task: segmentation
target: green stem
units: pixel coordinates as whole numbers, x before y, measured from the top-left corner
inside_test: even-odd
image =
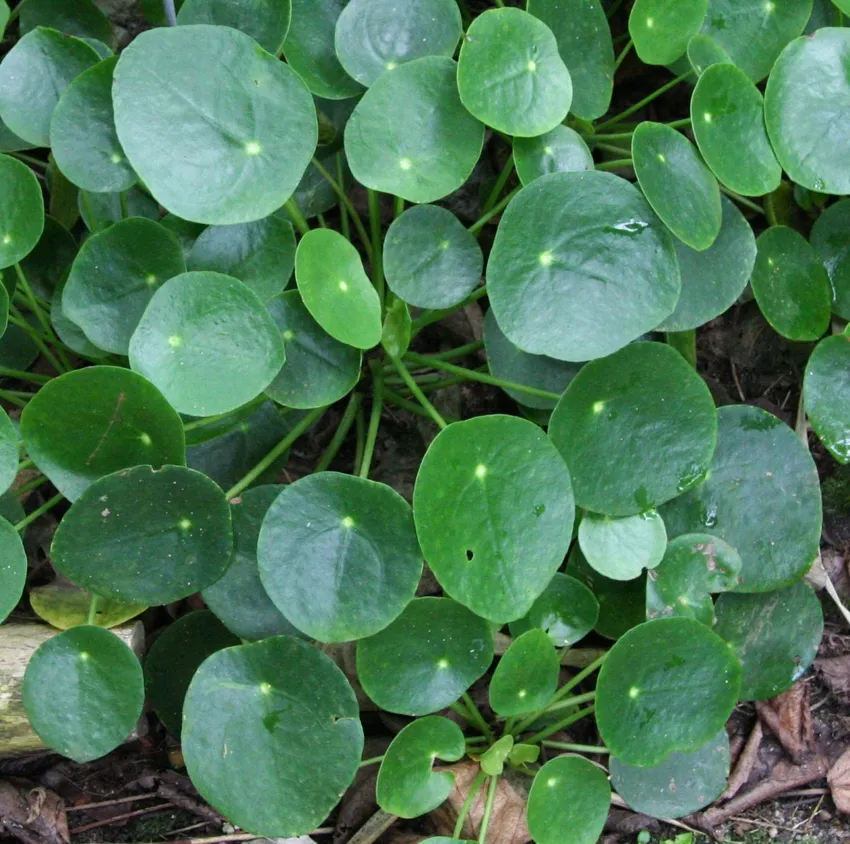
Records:
[[[361,466],[365,443],[365,433],[366,427],[363,406],[361,405],[357,412],[355,422],[355,453],[352,473],[356,471]]]
[[[122,219],[127,219],[129,216],[127,192],[122,190],[119,194],[119,202]]]
[[[614,66],[614,73],[616,73],[635,45],[630,38],[625,46],[617,57]]]
[[[595,706],[591,705],[572,714],[544,729],[523,740],[523,743],[530,744],[536,744],[547,738],[555,733],[565,729],[578,721],[591,714],[595,711]]]
[[[350,215],[368,258],[372,262],[372,249],[370,239],[360,216],[342,187],[322,164],[319,160],[313,157],[312,162],[317,170],[329,184]]]
[[[0,366],[0,377],[7,377],[19,380],[28,381],[41,386],[51,380],[53,376],[49,376]]]
[[[490,777],[486,802],[482,819],[481,820],[478,840],[479,844],[485,844],[496,796],[499,776]]]
[[[15,314],[14,306],[10,304],[10,310],[8,318],[9,323],[18,327],[24,331],[32,340],[47,360],[60,375],[70,370],[70,365],[64,366],[53,353],[44,341],[40,333],[21,316]]]
[[[363,394],[355,392],[351,394],[343,416],[330,443],[318,462],[314,471],[319,472],[325,471],[336,456],[355,420],[358,411],[363,401]]]
[[[321,228],[329,228],[329,227],[323,214],[318,212],[317,216],[317,220]]]
[[[447,361],[472,354],[480,350],[484,347],[483,341],[475,341],[440,353],[436,353],[430,356],[433,359]]]
[[[605,143],[594,143],[594,148],[626,157],[631,157],[631,150],[618,146]]]
[[[368,478],[380,424],[384,398],[383,373],[379,366],[373,372],[373,390],[371,411],[361,460],[359,462],[358,476],[362,478]]]
[[[389,388],[385,387],[384,392],[385,399],[400,408],[424,418],[431,419],[429,414],[417,404],[408,400]],[[443,414],[443,418],[450,423],[457,421],[452,417]]]
[[[481,382],[506,389],[511,389],[541,398],[557,401],[561,398],[560,394],[524,385],[498,378],[488,374],[471,370],[434,358],[421,355],[411,352],[407,352],[405,358],[420,365],[441,370],[464,377],[468,380]]]
[[[577,674],[560,689],[554,695],[548,706],[534,712],[528,716],[518,725],[516,734],[523,732],[533,723],[546,713],[548,708],[562,699],[574,688],[601,667],[607,657],[608,652],[606,651]]]
[[[367,188],[367,199],[368,203],[372,243],[372,280],[383,308],[385,297],[385,285],[383,272],[380,205],[380,198],[378,192]]]
[[[546,710],[547,714],[571,707],[590,702],[594,700],[596,696],[596,692],[594,691],[561,700],[548,706]]]
[[[0,399],[1,399],[17,407],[22,409],[26,407],[27,402],[24,400],[16,396],[6,394],[6,391],[0,391]]]
[[[311,411],[252,469],[239,481],[226,492],[226,498],[230,500],[236,497],[269,468],[294,442],[323,416],[328,407],[320,407]]]
[[[33,292],[20,264],[15,264],[19,284],[23,291],[28,306],[35,315],[43,330],[46,339],[56,347],[56,353],[66,371],[72,369],[70,362],[62,350],[62,344],[55,332],[44,309],[39,303],[38,299]]]
[[[690,117],[670,122],[666,124],[668,127],[676,129],[685,128],[691,125],[692,119]]]
[[[614,0],[607,12],[607,18],[610,20],[616,13],[622,4],[623,0]]]
[[[626,109],[616,116],[599,125],[597,129],[602,132],[611,127],[616,125],[626,118],[639,111],[647,105],[683,81],[693,75],[693,70],[688,70],[685,74],[678,76],[632,106]]]
[[[503,0],[494,0],[495,5],[500,8],[504,8],[504,4]]]
[[[26,470],[34,467],[34,464],[31,458],[27,458],[20,461],[18,465],[16,474]]]
[[[47,163],[39,159],[20,152],[14,151],[6,154],[8,154],[22,161],[23,162],[41,169],[43,172],[47,170]]]
[[[298,204],[297,200],[293,196],[285,203],[285,207],[294,225],[302,235],[307,234],[311,229]]]
[[[605,747],[568,743],[544,740],[540,743],[545,747],[569,752],[605,755],[610,753],[609,749]]]
[[[20,532],[26,527],[63,500],[63,494],[59,493],[49,499],[38,508],[14,525],[16,531]]]
[[[350,241],[350,230],[349,215],[346,205],[341,203],[339,207],[340,211],[341,230],[344,237]],[[343,165],[341,156],[337,153],[336,158],[336,166],[337,180],[340,185],[344,184],[344,176]]]
[[[403,379],[409,390],[436,424],[443,430],[449,425],[427,398],[417,384],[402,361],[398,357],[390,356],[392,362]]]
[[[100,599],[98,595],[92,594],[91,597],[87,617],[86,624],[93,625],[95,621],[98,607]]]
[[[513,189],[504,197],[491,209],[485,213],[474,223],[468,227],[468,231],[474,235],[478,234],[485,225],[494,217],[501,213],[523,186],[518,185]]]
[[[190,432],[203,427],[207,426],[257,407],[267,400],[266,395],[262,394],[236,410],[230,411],[212,416],[205,417],[184,423],[184,432]]]
[[[720,185],[721,192],[736,202],[753,211],[762,215],[766,216],[766,213],[763,207],[752,201],[729,190],[722,185]]]
[[[369,758],[362,760],[359,766],[361,768],[369,766],[369,765],[378,764],[382,762],[384,758],[384,755],[375,757]]]
[[[472,719],[474,724],[479,730],[489,741],[493,741],[493,734],[489,726],[475,703],[467,692],[463,692],[461,698]]]
[[[48,478],[42,475],[13,491],[15,495],[20,496],[30,492],[47,482]]]
[[[666,332],[666,340],[669,345],[677,350],[688,363],[695,369],[697,365],[696,340],[696,334],[695,330],[678,332]]]
[[[473,781],[459,813],[453,834],[453,839],[460,839],[464,824],[468,816],[477,795],[487,776],[483,771],[480,771]]]
[[[630,159],[621,159],[603,162],[596,165],[595,170],[610,170],[633,166],[633,161]]]
[[[394,199],[394,217],[397,218],[404,212],[405,208],[405,202],[404,198],[396,196]]]
[[[512,152],[498,177],[482,209],[482,213],[486,213],[490,211],[502,193],[514,169],[515,164]]]
[[[461,303],[451,308],[429,310],[423,311],[412,323],[411,329],[413,338],[428,325],[438,321],[450,315],[483,297],[487,294],[487,290],[486,285],[478,288],[468,297]]]

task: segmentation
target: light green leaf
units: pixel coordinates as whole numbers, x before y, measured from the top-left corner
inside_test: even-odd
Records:
[[[576,131],[564,125],[559,125],[551,131],[534,138],[516,138],[513,145],[513,152],[517,173],[523,185],[527,185],[535,179],[548,174],[558,172],[574,172],[594,169],[593,157],[586,143]]]
[[[638,57],[647,65],[667,65],[672,63],[686,52],[690,38],[700,31],[708,6],[708,0],[636,0],[629,17],[629,31]]]
[[[557,688],[560,666],[558,655],[549,635],[544,630],[534,627],[515,639],[500,660],[490,682],[489,697],[491,707],[496,714],[506,717],[512,717],[545,708],[550,702]]]
[[[627,581],[639,577],[644,569],[653,569],[661,562],[667,543],[667,538],[664,522],[655,510],[648,510],[637,515],[615,518],[589,513],[585,514],[579,526],[578,537],[579,544],[588,564],[609,579]]]

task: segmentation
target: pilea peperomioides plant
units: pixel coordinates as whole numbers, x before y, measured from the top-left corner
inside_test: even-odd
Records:
[[[27,595],[34,611],[63,629],[32,656],[21,693],[32,726],[46,745],[80,762],[107,754],[130,734],[147,697],[169,731],[180,736],[188,772],[203,797],[244,831],[277,838],[302,835],[325,821],[363,764],[378,764],[377,801],[387,813],[410,819],[438,808],[456,787],[451,764],[469,758],[480,766],[453,833],[463,839],[477,799],[484,843],[500,778],[509,769],[528,781],[527,829],[538,844],[592,844],[600,836],[614,788],[636,811],[678,817],[710,804],[724,789],[730,759],[724,724],[738,701],[769,698],[789,688],[812,664],[824,623],[819,602],[802,579],[820,552],[821,506],[818,472],[807,445],[806,419],[836,462],[850,458],[850,200],[833,200],[850,192],[850,34],[845,0],[690,0],[474,2],[470,0],[191,0],[144,4],[153,25],[125,44],[92,0],[0,2],[4,57],[0,63],[0,377],[0,487],[14,490],[0,520],[0,619],[18,606],[28,570],[20,534],[48,509],[62,513],[49,555],[59,579]],[[769,412],[746,404],[719,407],[696,367],[696,330],[743,300],[753,298],[772,330],[808,347],[796,431]],[[387,407],[437,426],[407,497],[370,477]],[[156,640],[144,665],[107,627],[199,592],[209,609],[182,616]],[[501,412],[454,419],[439,398],[446,386],[477,382],[502,388]],[[363,760],[362,702],[410,719],[381,758]],[[446,348],[435,325],[487,297],[482,339]],[[289,449],[324,420],[333,422],[319,460],[278,486]],[[660,85],[643,98],[613,84],[624,62]],[[356,666],[344,673],[326,652],[356,640]],[[44,502],[25,516],[13,495],[40,487]],[[425,564],[438,585],[421,589]]]

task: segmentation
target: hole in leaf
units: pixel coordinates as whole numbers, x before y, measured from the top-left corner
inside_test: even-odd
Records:
[[[471,549],[467,549],[466,552],[466,557],[468,561],[472,561],[474,557],[474,553]]]

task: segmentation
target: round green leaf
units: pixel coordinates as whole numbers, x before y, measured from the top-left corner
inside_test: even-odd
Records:
[[[764,101],[761,93],[742,70],[731,64],[720,63],[710,67],[703,72],[693,92],[691,103],[692,126],[697,144],[706,162],[716,177],[730,190],[746,196],[761,196],[775,190],[780,184],[782,171],[771,146],[764,124]]]
[[[639,577],[644,569],[653,569],[662,561],[667,543],[667,538],[664,522],[655,510],[649,510],[636,515],[617,518],[591,513],[584,515],[579,526],[578,541],[585,558],[590,566],[610,579],[626,581]]]
[[[207,270],[219,272],[237,278],[255,292],[265,302],[283,291],[290,279],[294,266],[296,243],[293,229],[289,221],[275,215],[254,222],[227,226],[210,226],[197,237],[187,259],[187,265],[190,270]]]
[[[185,0],[179,10],[177,21],[181,25],[204,24],[224,26],[239,30],[252,37],[263,49],[272,54],[279,56],[289,28],[292,10],[290,0],[218,0]]]
[[[667,65],[672,63],[686,52],[690,39],[698,32],[706,15],[709,0],[636,0],[629,17],[628,27],[637,55],[647,65]]]
[[[756,407],[740,405],[721,408],[718,412],[718,442],[709,471],[704,482],[662,510],[669,536],[709,531],[739,551],[743,564],[737,592],[768,592],[795,582],[809,569],[818,552],[821,530],[821,502],[817,471],[811,456],[792,429],[770,414]]]
[[[33,292],[42,298],[50,300],[59,284],[66,276],[78,251],[75,239],[65,227],[52,216],[44,215],[44,228],[36,246],[21,262],[21,268]],[[10,270],[9,279],[14,281],[14,272]]]
[[[441,199],[459,188],[466,182],[479,158],[483,144],[484,126],[468,113],[458,96],[456,64],[449,57],[431,56],[406,63],[379,78],[357,105],[345,129],[345,151],[352,173],[357,181],[371,189],[396,195],[414,203],[427,203]]]
[[[687,753],[674,752],[658,765],[650,768],[629,765],[615,756],[610,759],[611,782],[617,792],[635,812],[666,819],[683,817],[713,803],[726,788],[730,765],[729,738],[723,728],[717,735],[701,748]]]
[[[614,52],[610,28],[602,4],[596,0],[527,0],[527,11],[546,24],[553,32],[562,58],[569,71],[574,88],[570,111],[582,120],[592,121],[606,113],[610,105],[613,87],[614,67]]]
[[[143,464],[156,466],[185,463],[185,446],[182,421],[155,387],[142,377],[126,369],[103,366],[94,366],[70,372],[52,380],[43,386],[23,411],[21,418],[21,436],[25,440],[28,453],[36,465],[68,500],[76,500],[96,479],[121,469]]]
[[[27,570],[27,557],[18,531],[4,518],[0,518],[0,622],[4,621],[15,608],[23,593],[26,582]]]
[[[4,409],[0,408],[0,492],[5,492],[13,483],[18,472],[18,466],[20,447],[18,432]]]
[[[141,714],[144,698],[144,687],[141,667],[135,655],[124,643],[108,630],[86,625],[67,630],[47,640],[31,657],[23,681],[23,702],[31,725],[46,745],[79,763],[87,762],[105,755],[126,740]]]
[[[681,133],[664,124],[645,121],[638,126],[632,137],[632,154],[635,170],[641,189],[655,212],[679,240],[697,251],[707,250],[715,241],[722,225],[722,210],[719,187],[715,178],[702,160],[693,144]]]
[[[480,283],[483,270],[483,257],[481,247],[454,214],[443,208],[431,204],[410,207],[392,222],[385,237],[383,259],[387,284],[394,293],[407,303],[416,307],[440,309],[453,307],[463,301]]]
[[[515,7],[487,10],[475,19],[468,29],[461,48],[458,65],[457,83],[461,101],[469,112],[484,123],[501,132],[522,137],[534,137],[552,130],[566,118],[571,104],[573,87],[569,71],[560,56],[555,38],[549,27],[530,14]]]
[[[717,423],[713,399],[703,380],[670,345],[642,341],[606,358],[589,362],[570,384],[552,416],[548,434],[570,467],[578,505],[597,513],[618,516],[635,515],[675,498],[700,480],[709,465],[716,441]]]
[[[823,632],[823,614],[820,602],[810,587],[802,581],[791,586],[769,593],[754,595],[725,594],[720,596],[715,607],[716,619],[715,632],[729,642],[743,666],[743,680],[740,696],[741,700],[766,699],[775,697],[788,689],[803,676],[814,661]]]
[[[557,688],[560,666],[558,655],[548,633],[542,629],[534,627],[515,639],[499,662],[490,682],[489,697],[491,707],[497,715],[510,717],[542,709],[548,705]]]
[[[93,595],[63,578],[58,579],[45,585],[31,588],[28,595],[31,607],[38,616],[52,626],[61,630],[68,629],[88,623],[88,616]],[[94,618],[91,623],[95,626],[109,629],[124,623],[143,612],[147,607],[141,604],[130,604],[106,598],[100,598],[97,603]]]
[[[291,0],[292,10],[292,20],[283,48],[287,62],[303,80],[314,94],[330,100],[346,99],[360,94],[363,90],[362,86],[347,74],[340,63],[335,50],[334,38],[338,19],[349,0]]]
[[[120,192],[128,189],[137,182],[136,174],[127,162],[115,131],[112,100],[113,73],[118,60],[113,56],[83,72],[68,85],[54,109],[50,127],[50,138],[56,163],[67,179],[77,186],[92,192]]]
[[[714,604],[709,594],[733,590],[738,584],[742,562],[739,553],[724,541],[708,534],[687,534],[676,538],[669,543],[660,565],[648,574],[646,586],[646,607],[648,619],[672,615],[696,619],[711,628],[714,623]]]
[[[551,173],[583,171],[594,169],[593,157],[586,143],[576,131],[564,125],[558,125],[551,131],[534,138],[516,138],[513,145],[513,153],[517,174],[523,185],[527,185],[535,179]]]
[[[360,377],[362,355],[360,351],[335,339],[325,332],[309,313],[296,290],[281,294],[269,303],[269,309],[281,333],[286,356],[283,367],[265,391],[268,396],[285,407],[307,409],[330,405],[349,393]]]
[[[130,162],[158,202],[185,220],[219,225],[241,223],[264,218],[284,204],[296,188],[316,148],[318,133],[315,109],[308,90],[294,70],[259,48],[251,37],[229,27],[193,26],[152,29],[137,36],[122,54],[115,71],[113,94],[117,134]]]
[[[723,728],[737,701],[741,682],[741,666],[726,642],[698,621],[682,618],[664,618],[642,624],[624,634],[611,649],[600,671],[597,684],[596,713],[597,726],[610,751],[628,764],[649,767],[659,764],[673,751],[689,752],[699,749]]]
[[[808,189],[826,193],[850,194],[850,29],[826,28],[790,43],[777,61],[768,81],[765,97],[765,116],[768,132],[779,162],[794,182]]]
[[[524,352],[512,344],[501,332],[492,309],[485,315],[483,337],[490,371],[496,377],[535,388],[561,394],[580,369],[580,365],[561,361],[541,355],[534,355]],[[526,406],[546,410],[553,409],[557,403],[553,400],[534,396],[507,387],[505,391],[516,401]]]
[[[436,759],[451,762],[459,761],[465,754],[464,732],[454,722],[439,716],[427,716],[410,723],[396,735],[386,752],[378,774],[376,792],[378,805],[386,812],[404,818],[413,818],[428,813],[442,804],[448,797],[455,785],[455,775],[450,771],[432,772],[432,766]]]
[[[130,341],[129,355],[132,368],[149,378],[179,412],[197,416],[217,415],[240,407],[263,391],[282,367],[285,357],[281,337],[269,313],[255,293],[237,279],[215,272],[188,272],[172,278],[155,292]]]
[[[96,594],[128,602],[144,603],[151,606],[173,602],[209,586],[222,576],[230,563],[233,541],[230,511],[221,488],[200,473],[183,467],[168,466],[156,471],[149,466],[139,466],[108,475],[93,483],[77,500],[62,520],[53,540],[51,558],[56,569],[80,586]]]
[[[109,20],[92,0],[26,0],[18,5],[19,12],[20,30],[22,35],[38,27],[51,27],[63,33],[83,39],[88,38],[98,40],[114,46],[116,40]]]
[[[301,238],[295,256],[296,282],[304,304],[312,316],[325,331],[340,342],[362,349],[372,348],[380,342],[382,330],[380,300],[369,278],[366,274],[358,251],[349,241],[336,231],[322,228],[312,230]]]
[[[529,832],[537,844],[562,844],[566,839],[572,844],[594,844],[598,841],[608,816],[611,799],[611,788],[604,770],[582,757],[564,755],[551,760],[537,772],[528,796],[527,817]]]
[[[850,319],[850,200],[840,200],[827,208],[815,221],[811,231],[811,244],[826,269],[831,283],[833,300],[832,307],[833,311],[844,319]]]
[[[179,737],[181,733],[184,700],[191,681],[197,670],[207,657],[224,648],[239,645],[240,641],[209,611],[189,612],[172,623],[156,638],[145,659],[144,673],[147,696],[151,706],[161,721],[174,736]]]
[[[814,350],[806,368],[803,391],[804,404],[813,428],[830,453],[841,463],[850,463],[850,338],[846,335],[837,335],[823,339]]]
[[[446,593],[488,620],[504,623],[525,616],[563,561],[571,541],[575,507],[568,470],[537,424],[516,417],[489,415],[453,424],[439,433],[426,452],[418,473],[413,497],[416,528],[425,558]]]
[[[630,629],[644,622],[646,618],[644,603],[647,577],[643,575],[630,581],[616,581],[605,577],[597,572],[588,564],[576,542],[570,554],[566,571],[567,575],[577,579],[590,590],[598,604],[598,616],[593,629],[598,633],[608,639],[617,639]]]
[[[168,280],[186,271],[182,250],[176,236],[154,221],[139,217],[130,217],[94,234],[86,240],[73,263],[62,297],[63,313],[78,325],[95,345],[107,351],[123,355],[128,354],[131,338],[155,292]]]
[[[43,232],[45,219],[41,188],[35,176],[26,165],[10,156],[0,155],[0,183],[3,187],[0,197],[0,269],[11,266],[26,257],[36,246]]]
[[[658,326],[658,330],[677,332],[690,330],[701,326],[728,310],[742,294],[751,276],[757,253],[756,241],[752,228],[735,203],[722,196],[723,220],[719,235],[710,248],[700,253],[677,240],[675,248],[681,275],[681,295],[674,311]]]
[[[6,331],[0,339],[0,365],[21,370],[27,370],[40,355],[40,351],[31,338],[23,329],[15,325],[9,325]]]
[[[224,576],[202,592],[204,601],[226,627],[239,638],[254,641],[282,634],[301,635],[282,615],[268,596],[261,582],[257,559],[257,544],[262,522],[271,504],[281,491],[282,487],[269,485],[250,488],[230,502],[234,537],[234,552],[232,561]]]
[[[533,628],[540,628],[545,631],[554,645],[560,648],[574,644],[590,632],[596,624],[599,614],[599,603],[591,590],[576,578],[557,572],[542,594],[538,597],[525,617],[509,624],[512,636],[518,636]]]
[[[430,55],[452,57],[462,32],[461,15],[455,0],[351,0],[341,12],[335,28],[335,48],[339,61],[350,76],[368,88],[384,73],[395,69],[401,64]]]
[[[365,692],[382,709],[400,714],[421,715],[434,712],[452,704],[479,678],[488,670],[493,658],[493,645],[490,624],[461,605],[447,598],[417,598],[410,602],[399,618],[378,634],[360,642],[357,648],[357,674]]]
[[[48,28],[38,27],[22,37],[8,53],[0,64],[0,115],[7,128],[24,140],[36,146],[45,147],[50,146],[50,127],[53,111],[61,95],[70,82],[86,69],[98,63],[100,57],[89,45],[78,39]]]
[[[822,263],[806,239],[795,230],[786,226],[773,226],[761,234],[757,241],[758,253],[751,280],[752,290],[763,314],[774,329],[788,339],[800,341],[818,340],[830,325],[832,294],[828,275]]]
[[[286,618],[311,637],[324,642],[353,641],[376,633],[396,619],[415,594],[423,568],[410,506],[387,485],[330,471],[304,477],[285,487],[266,513],[260,533],[257,554],[262,582],[271,599]]]
[[[709,35],[697,34],[692,37],[688,43],[687,52],[688,59],[695,73],[700,76],[710,67],[716,64],[723,63],[732,64],[732,60],[723,48]]]
[[[216,652],[202,664],[191,684],[184,705],[182,747],[190,777],[201,795],[232,822],[261,836],[290,837],[305,834],[318,826],[327,816],[357,773],[364,742],[356,697],[346,678],[332,660],[308,643],[282,636]]]
[[[612,174],[597,172],[551,174],[540,178],[521,190],[503,214],[487,266],[488,294],[496,319],[508,339],[524,351],[570,361],[584,361],[610,354],[658,325],[673,309],[679,296],[680,280],[672,239],[635,186]]]
[[[709,0],[708,11],[701,31],[714,38],[733,60],[754,82],[758,82],[767,76],[785,46],[803,32],[812,10],[812,0],[800,0],[796,2],[767,2],[763,0]]]

